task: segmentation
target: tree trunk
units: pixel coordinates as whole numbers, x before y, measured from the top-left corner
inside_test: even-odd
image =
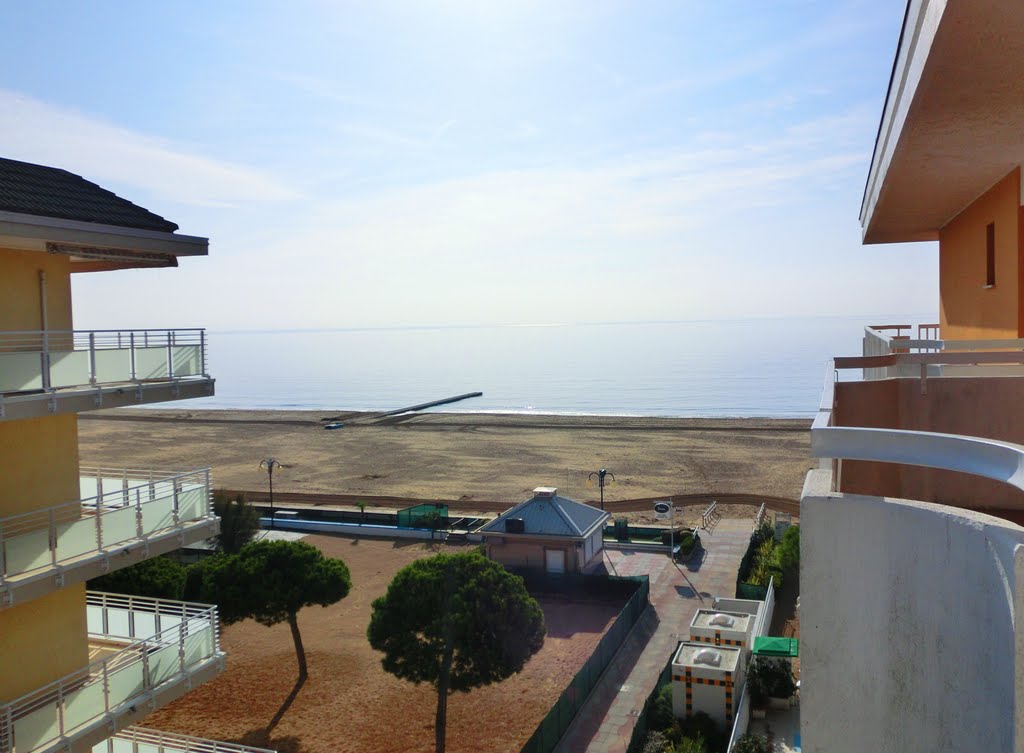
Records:
[[[270,735],[292,704],[306,681],[308,675],[305,654],[297,621],[297,614],[290,614],[288,620],[291,630],[296,651],[299,673],[295,684],[291,692],[270,722],[264,734],[269,745]]]
[[[297,614],[294,613],[289,615],[288,621],[290,626],[296,652],[299,672],[298,682],[301,683],[308,677],[306,658],[297,620]]]
[[[446,577],[446,591],[443,609],[443,613],[448,616],[445,623],[445,642],[439,668],[437,683],[438,700],[435,721],[435,753],[445,753],[446,719],[447,706],[450,684],[451,669],[453,661],[454,645],[453,627],[449,612],[449,606],[454,588],[454,577],[449,567]]]

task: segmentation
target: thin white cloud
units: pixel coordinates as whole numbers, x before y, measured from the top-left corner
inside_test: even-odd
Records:
[[[68,108],[59,107],[12,91],[0,89],[0,142],[5,157],[65,168],[99,182],[105,181],[143,189],[157,197],[184,204],[207,206],[220,206],[252,201],[279,201],[297,198],[297,192],[266,172],[252,167],[200,155],[166,141],[103,121]]]

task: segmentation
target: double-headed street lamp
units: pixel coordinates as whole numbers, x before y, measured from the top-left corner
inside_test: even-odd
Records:
[[[259,467],[267,470],[269,482],[269,494],[271,529],[274,529],[274,510],[273,487],[273,474],[275,469],[282,466],[275,458],[271,457],[261,461]]]
[[[615,477],[613,473],[603,468],[588,475],[588,480],[592,481],[596,475],[600,491],[600,499],[601,509],[604,510],[604,490],[606,483],[606,477],[611,476],[611,481],[615,481]]]

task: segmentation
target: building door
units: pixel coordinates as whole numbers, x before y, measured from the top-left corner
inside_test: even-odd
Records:
[[[549,574],[564,574],[566,569],[566,555],[564,550],[558,549],[545,549],[545,558],[546,572]]]

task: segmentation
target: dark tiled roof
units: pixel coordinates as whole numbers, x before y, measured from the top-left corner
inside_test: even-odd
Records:
[[[505,521],[510,518],[518,518],[523,520],[523,533],[575,537],[581,537],[598,521],[609,516],[607,512],[561,496],[547,497],[536,496],[507,511],[480,529],[482,533],[506,531]]]
[[[177,225],[73,173],[60,169],[0,158],[0,210],[39,216],[104,224],[152,231],[173,232],[178,229]]]

